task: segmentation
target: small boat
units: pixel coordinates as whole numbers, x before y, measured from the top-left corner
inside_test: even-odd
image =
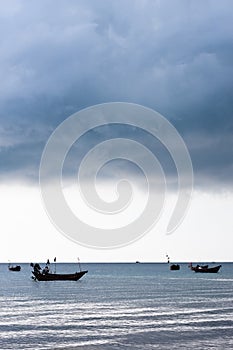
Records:
[[[32,271],[35,280],[42,281],[48,281],[65,280],[76,281],[80,279],[83,275],[87,273],[89,271],[84,271],[76,272],[72,274],[64,274],[50,273],[44,274],[40,272]]]
[[[10,271],[20,271],[21,270],[21,266],[19,265],[14,266],[8,265],[9,272]]]
[[[42,281],[55,281],[59,280],[72,281],[76,281],[78,280],[84,275],[88,272],[87,270],[73,273],[69,274],[64,274],[52,273],[49,271],[48,262],[43,270],[42,270],[38,263],[32,264],[34,263],[31,263],[31,267],[33,267],[33,272],[32,270],[33,277],[31,277],[35,280]]]
[[[169,258],[168,254],[166,254],[167,259],[167,263],[171,265],[170,266],[170,270],[175,271],[176,270],[180,270],[180,265],[178,264],[170,264],[170,260],[170,256]]]
[[[196,265],[195,267],[190,264],[190,266],[191,270],[197,273],[216,273],[220,270],[221,266],[222,265],[213,266],[215,267],[210,267],[207,265]]]
[[[170,270],[174,271],[175,270],[180,270],[180,265],[178,264],[171,264],[170,266]]]

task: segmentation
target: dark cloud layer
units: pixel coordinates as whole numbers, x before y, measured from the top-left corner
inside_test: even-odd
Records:
[[[44,144],[54,128],[63,120],[73,113],[85,107],[104,102],[119,101],[133,102],[155,109],[171,121],[184,138],[191,153],[197,184],[204,187],[232,185],[233,151],[233,67],[232,25],[233,21],[233,5],[231,1],[171,1],[129,1],[58,1],[52,0],[47,2],[13,1],[0,3],[0,74],[1,78],[0,91],[0,140],[1,178],[15,177],[36,178],[41,154]]]

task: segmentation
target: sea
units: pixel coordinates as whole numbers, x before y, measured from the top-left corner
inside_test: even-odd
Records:
[[[188,267],[188,263],[180,263],[180,271],[170,271],[168,263],[82,263],[82,269],[87,269],[88,273],[78,281],[53,281],[39,282],[31,279],[31,268],[29,263],[24,263],[20,272],[8,271],[7,264],[0,264],[0,350],[20,349],[43,350],[49,349],[70,350],[82,350],[149,349],[193,349],[197,350],[218,349],[233,349],[233,263],[221,263],[222,267],[217,274],[201,274],[191,271]],[[55,271],[63,273],[72,273],[79,270],[79,265],[72,263],[57,263]],[[51,269],[55,268],[51,263]]]

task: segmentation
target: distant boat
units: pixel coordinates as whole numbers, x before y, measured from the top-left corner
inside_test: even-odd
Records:
[[[170,266],[170,270],[180,270],[180,265],[178,264],[171,264]]]
[[[140,261],[136,261],[137,264],[141,262]]]
[[[21,266],[19,265],[14,266],[8,265],[9,272],[10,271],[20,271],[21,270]]]
[[[170,256],[169,258],[168,254],[166,254],[167,259],[167,263],[171,265],[170,266],[170,270],[174,271],[175,270],[180,270],[180,265],[178,264],[170,264],[170,260]]]
[[[68,280],[72,281],[76,281],[78,280],[84,275],[88,272],[87,270],[73,273],[69,274],[64,274],[50,273],[49,271],[48,262],[43,270],[42,270],[38,263],[34,264],[32,262],[31,266],[33,269],[32,274],[35,276],[31,277],[35,280],[42,281],[51,281],[64,280],[68,281]]]
[[[191,270],[197,273],[216,273],[220,270],[221,266],[222,265],[213,266],[215,267],[210,267],[207,265],[200,265],[192,266],[192,262],[190,265]]]

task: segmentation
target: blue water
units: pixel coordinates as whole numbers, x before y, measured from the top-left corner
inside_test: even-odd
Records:
[[[6,264],[0,264],[0,349],[34,349],[67,349],[71,350],[128,349],[191,349],[199,350],[216,349],[233,349],[233,264],[227,263],[222,264],[222,268],[218,274],[196,274],[187,268],[187,264],[181,264],[181,271],[170,271],[167,264],[132,264],[82,264],[82,268],[90,271],[78,282],[68,281],[36,282],[31,279],[31,269],[29,264],[21,264],[22,268],[21,272],[9,272]],[[57,264],[57,272],[74,272],[78,269],[76,264]]]

